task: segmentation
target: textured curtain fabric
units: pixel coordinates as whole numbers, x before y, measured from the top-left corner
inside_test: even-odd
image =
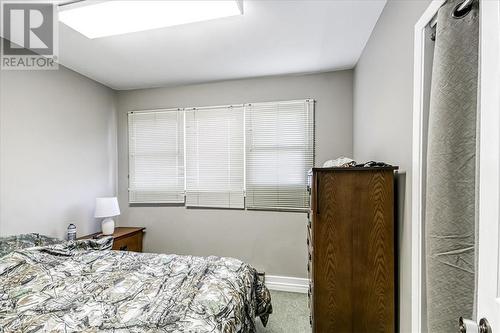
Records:
[[[437,25],[432,75],[428,138],[427,160],[425,224],[428,332],[458,332],[458,316],[472,318],[475,304],[475,276],[476,272],[475,253],[475,214],[476,138],[478,69],[478,40],[479,36],[478,1],[474,3],[472,10],[464,18],[454,18],[451,14],[455,8],[462,0],[449,1],[439,10]]]

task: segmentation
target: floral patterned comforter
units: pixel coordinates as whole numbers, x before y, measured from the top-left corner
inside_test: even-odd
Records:
[[[91,240],[59,243],[16,250],[0,258],[0,332],[200,332],[255,332],[255,320],[259,315],[265,325],[272,310],[269,292],[252,267],[236,259],[216,257],[202,257],[156,254],[103,250],[109,248],[109,239]]]

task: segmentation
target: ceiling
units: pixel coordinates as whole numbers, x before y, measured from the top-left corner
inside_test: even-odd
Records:
[[[141,32],[95,39],[89,39],[64,24],[59,23],[59,58],[61,64],[114,89],[121,90],[185,84],[262,76],[318,72],[345,69],[354,67],[385,4],[384,0],[244,0],[244,15]]]

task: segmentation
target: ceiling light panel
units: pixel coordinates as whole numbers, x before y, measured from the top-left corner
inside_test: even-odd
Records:
[[[60,7],[59,20],[70,27],[91,39],[149,30],[191,23],[238,15],[242,15],[242,0],[226,0],[214,1],[210,0],[194,1],[173,1],[169,0],[157,1],[114,1],[84,1]]]

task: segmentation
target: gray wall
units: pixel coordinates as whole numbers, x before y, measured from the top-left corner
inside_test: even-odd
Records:
[[[61,66],[58,71],[0,71],[0,235],[36,232],[64,238],[67,224],[76,223],[79,234],[97,231],[100,227],[93,217],[95,197],[114,195],[116,191],[116,123],[115,94],[112,90]]]
[[[168,88],[163,88],[118,92],[118,177],[119,197],[122,213],[119,219],[119,225],[136,226],[146,226],[145,251],[182,254],[231,256],[242,259],[268,274],[298,277],[306,277],[306,218],[304,213],[189,209],[182,207],[128,207],[127,180],[128,169],[127,142],[127,111],[143,109],[232,104],[240,103],[310,98],[316,99],[316,164],[320,165],[327,159],[341,155],[352,156],[352,70],[312,75],[273,77],[230,81]]]
[[[355,69],[354,80],[354,157],[359,160],[383,160],[400,166],[402,175],[399,179],[399,216],[400,264],[400,298],[401,308],[400,312],[401,332],[410,332],[411,296],[411,184],[412,138],[413,68],[413,46],[414,26],[429,4],[430,0],[404,1],[389,0],[386,5]]]

